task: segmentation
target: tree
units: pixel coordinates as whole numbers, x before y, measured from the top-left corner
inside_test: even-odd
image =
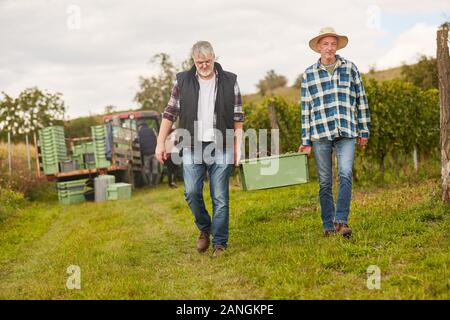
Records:
[[[3,132],[9,132],[13,135],[20,135],[35,131],[41,128],[63,122],[65,110],[64,102],[61,98],[62,94],[58,93],[53,93],[44,92],[34,87],[26,89],[20,93],[18,97],[14,98],[2,92],[3,97],[0,101],[0,130]]]
[[[263,96],[269,91],[272,91],[277,88],[284,87],[286,86],[288,81],[286,77],[282,75],[278,75],[273,69],[267,72],[265,77],[256,84],[256,86],[260,94]]]
[[[194,65],[194,61],[192,57],[193,56],[189,56],[188,58],[181,63],[181,71],[186,71],[190,69],[192,69],[190,68]]]
[[[300,73],[296,79],[293,86],[294,88],[299,89],[301,88],[301,84],[303,79],[303,73]]]
[[[146,78],[140,75],[139,80],[140,89],[133,100],[137,101],[140,105],[142,109],[153,109],[162,112],[170,98],[172,86],[175,78],[176,70],[174,65],[171,60],[169,55],[165,53],[158,53],[150,61],[151,63],[160,65],[160,74]]]
[[[113,113],[118,109],[114,106],[112,105],[108,105],[106,106],[105,106],[104,110],[104,114],[107,114],[105,115]]]
[[[403,64],[401,72],[404,80],[410,82],[419,87],[425,90],[433,88],[438,89],[438,78],[437,59],[433,58],[422,55],[417,63],[413,65],[409,65]]]

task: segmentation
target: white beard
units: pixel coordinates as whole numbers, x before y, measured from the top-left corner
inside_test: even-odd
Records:
[[[197,68],[197,72],[203,77],[206,78],[212,75],[214,70],[210,71],[208,71],[204,72],[198,69]]]

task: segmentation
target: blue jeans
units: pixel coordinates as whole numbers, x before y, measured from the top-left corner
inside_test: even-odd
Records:
[[[200,231],[209,231],[212,235],[212,242],[213,246],[220,245],[226,247],[228,241],[229,219],[229,179],[232,171],[233,155],[233,150],[216,150],[213,143],[207,143],[203,142],[202,147],[195,151],[188,148],[184,148],[182,157],[183,163],[184,185],[185,190],[184,192],[185,198],[194,216],[196,225]],[[213,206],[213,213],[211,218],[205,206],[203,195],[203,184],[206,172],[208,172],[210,183],[210,194]]]
[[[326,139],[322,139],[318,141],[313,141],[313,146],[315,158],[317,166],[320,188],[319,194],[322,220],[324,230],[330,230],[334,229],[334,223],[347,223],[349,214],[352,190],[352,170],[356,138],[338,138],[332,141]],[[338,194],[335,211],[332,189],[332,148],[335,147],[337,156],[339,184]]]

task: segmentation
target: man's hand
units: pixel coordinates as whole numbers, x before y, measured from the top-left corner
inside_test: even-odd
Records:
[[[306,152],[308,155],[309,156],[311,152],[312,148],[311,146],[300,145],[299,150],[298,148],[298,152]]]
[[[167,137],[171,131],[173,122],[167,119],[163,118],[160,126],[159,133],[157,140],[157,145],[155,151],[155,155],[158,161],[163,164],[166,159],[167,161],[168,157],[165,145]]]
[[[166,149],[164,143],[158,143],[156,147],[155,154],[158,161],[163,164],[165,160],[169,159],[168,158],[168,154],[167,156]]]
[[[361,148],[361,149],[365,149],[366,146],[368,142],[368,138],[363,138],[359,137],[358,139],[358,143]]]

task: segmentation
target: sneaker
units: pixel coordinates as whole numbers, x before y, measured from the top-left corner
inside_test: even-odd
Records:
[[[203,253],[204,252],[209,248],[210,242],[210,232],[208,231],[201,231],[199,236],[197,240],[197,249],[199,253]]]
[[[219,246],[215,246],[213,254],[213,257],[218,257],[223,254],[223,252],[227,249],[223,246],[217,245]]]
[[[344,237],[350,237],[352,233],[352,229],[345,223],[335,223],[335,228],[337,233],[338,233]]]

